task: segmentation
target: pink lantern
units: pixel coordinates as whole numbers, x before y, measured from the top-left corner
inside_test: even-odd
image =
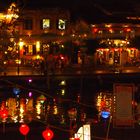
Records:
[[[31,129],[27,126],[29,125],[23,124],[22,124],[19,129],[19,130],[21,134],[26,136],[30,130]]]
[[[47,128],[42,132],[43,139],[44,138],[46,140],[51,140],[52,139],[54,135],[53,131]]]

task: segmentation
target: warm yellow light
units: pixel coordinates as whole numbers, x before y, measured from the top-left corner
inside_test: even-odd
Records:
[[[7,54],[9,52],[6,51],[3,53]]]
[[[54,105],[53,110],[54,108],[53,113],[54,114],[56,114],[54,115],[58,114],[58,109],[56,105]]]
[[[24,43],[25,42],[21,41],[19,43],[19,50],[23,49]]]
[[[41,106],[40,102],[37,102],[36,108],[36,112],[39,116],[41,113]]]
[[[8,9],[6,13],[0,13],[0,20],[8,24],[11,23],[11,22],[16,20],[19,16],[17,13],[20,11],[18,10],[20,9],[16,8],[16,4],[14,3],[12,3]]]
[[[61,95],[64,96],[65,94],[65,89],[62,89],[61,91]]]
[[[64,80],[62,81],[61,81],[60,85],[66,85],[66,81]]]
[[[12,10],[12,7],[16,7],[16,4],[13,2],[10,7]]]
[[[105,24],[105,27],[109,28],[113,26],[110,24]]]
[[[5,15],[2,13],[0,13],[0,20],[4,20],[5,19]]]
[[[40,42],[38,40],[36,43],[36,51],[39,52],[40,52]]]
[[[25,107],[24,103],[21,103],[20,105],[19,114],[20,118],[20,122],[23,122],[24,120],[23,121],[25,109],[24,107]]]
[[[40,59],[40,55],[38,55],[37,54],[36,59]]]
[[[15,60],[16,64],[21,64],[21,60],[19,59],[17,59]]]
[[[19,44],[19,45],[21,48],[24,44],[24,42],[20,41]]]

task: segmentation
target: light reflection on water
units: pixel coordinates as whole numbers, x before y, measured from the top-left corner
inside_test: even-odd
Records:
[[[4,109],[8,110],[8,114],[7,114],[6,118],[6,122],[11,123],[17,123],[17,122],[21,123],[25,122],[29,122],[35,119],[35,120],[37,119],[41,120],[39,119],[45,119],[46,111],[46,109],[47,107],[49,112],[53,107],[52,105],[51,109],[45,102],[45,99],[42,98],[42,99],[37,98],[36,100],[32,98],[9,98],[6,100],[1,102],[0,107],[1,110],[6,110]],[[3,118],[4,120],[5,118],[2,117],[2,111],[0,117],[0,122],[3,122]],[[55,104],[55,106],[55,111],[57,108]]]
[[[92,112],[94,112],[95,101],[94,97],[95,97],[97,90],[96,92],[98,82],[89,78],[87,80],[79,78],[69,79],[50,79],[50,91],[49,96],[46,90],[46,81],[39,81],[32,79],[31,83],[27,79],[23,79],[19,80],[19,78],[16,84],[15,85],[15,81],[10,79],[7,83],[12,83],[12,87],[8,88],[7,84],[6,90],[4,89],[3,93],[6,92],[10,90],[10,95],[8,95],[8,99],[6,96],[5,98],[5,94],[1,95],[0,108],[0,110],[4,109],[8,109],[8,114],[6,118],[6,122],[9,123],[17,123],[30,122],[33,120],[39,120],[43,121],[50,120],[56,121],[60,123],[65,123],[65,122],[67,115],[68,109],[75,107],[80,102],[84,103],[86,105],[84,106],[79,106],[84,109],[83,110],[85,113],[87,110],[89,115],[86,116],[96,115]],[[2,122],[5,120],[0,116],[0,122]],[[11,90],[16,95],[11,94]],[[88,109],[88,106],[92,106],[90,107]],[[68,101],[67,103],[65,102]]]

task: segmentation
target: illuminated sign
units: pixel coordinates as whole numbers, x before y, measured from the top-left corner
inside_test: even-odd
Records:
[[[88,124],[85,125],[84,124],[82,128],[81,126],[75,135],[75,138],[79,138],[81,140],[91,140],[91,132],[90,125]]]

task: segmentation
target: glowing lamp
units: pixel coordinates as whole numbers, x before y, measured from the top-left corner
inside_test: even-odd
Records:
[[[64,58],[65,57],[61,56],[61,60],[64,60]]]
[[[32,92],[29,92],[28,95],[30,97],[32,97]]]
[[[98,28],[93,28],[93,32],[96,33],[98,32]]]
[[[6,109],[4,109],[0,111],[0,114],[3,119],[6,119],[8,115],[8,110]]]
[[[27,126],[29,125],[23,124],[22,124],[19,129],[19,130],[21,134],[26,136],[28,134],[30,130],[31,129]]]
[[[132,30],[130,28],[126,28],[126,32],[130,32]]]
[[[101,114],[102,118],[106,119],[110,116],[110,112],[106,111],[102,111]]]
[[[32,81],[32,79],[29,79],[28,82],[31,83]]]
[[[47,128],[42,132],[43,139],[44,138],[46,140],[51,140],[52,139],[54,135],[53,131]]]

